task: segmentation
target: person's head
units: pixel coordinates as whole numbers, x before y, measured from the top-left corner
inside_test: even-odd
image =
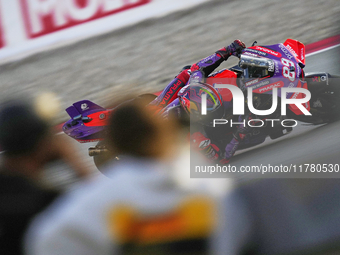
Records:
[[[178,96],[181,106],[190,117],[190,121],[197,122],[203,125],[208,126],[213,126],[213,119],[220,119],[224,117],[225,113],[222,97],[218,91],[212,86],[208,84],[202,83],[193,83],[182,88],[178,94]],[[204,105],[205,103],[206,115],[202,114],[202,101]],[[202,100],[203,95],[205,95],[206,100]]]
[[[59,153],[55,145],[56,140],[53,135],[49,123],[38,115],[31,104],[18,101],[13,101],[0,108],[0,147],[3,152],[2,155],[2,163],[5,171],[8,173],[21,175],[31,179],[39,179],[45,165],[59,157]]]
[[[0,111],[0,148],[4,151],[4,155],[8,157],[25,156],[30,156],[38,150],[43,148],[38,148],[49,133],[49,127],[48,123],[38,116],[29,103],[15,101],[5,104]]]
[[[118,155],[130,155],[138,157],[155,158],[163,158],[171,154],[174,145],[176,141],[177,127],[174,121],[170,120],[165,120],[154,114],[140,102],[133,102],[124,104],[117,108],[110,117],[108,128],[108,137],[109,145],[114,153]]]

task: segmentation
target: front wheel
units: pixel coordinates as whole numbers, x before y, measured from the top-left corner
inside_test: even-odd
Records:
[[[322,71],[317,73],[307,73],[305,78],[308,85],[308,89],[311,93],[310,106],[310,112],[313,116],[306,116],[302,115],[298,116],[294,116],[295,119],[305,122],[313,124],[321,124],[330,123],[335,121],[340,120],[340,76],[331,75]]]

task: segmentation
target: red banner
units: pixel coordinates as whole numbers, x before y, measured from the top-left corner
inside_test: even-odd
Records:
[[[94,20],[145,4],[149,3],[152,0],[21,0],[21,5],[28,37],[33,38],[47,34]]]
[[[1,27],[0,28],[0,48],[4,47],[3,37]]]
[[[0,50],[3,46],[4,48],[4,38],[2,26],[1,21],[1,9],[0,11]]]

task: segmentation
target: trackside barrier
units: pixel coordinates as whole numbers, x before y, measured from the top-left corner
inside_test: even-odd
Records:
[[[178,10],[189,8],[209,0],[113,0],[0,0],[0,63],[22,58],[28,55],[41,51],[57,47],[87,38],[106,33],[123,27],[137,23],[150,18],[159,17]]]

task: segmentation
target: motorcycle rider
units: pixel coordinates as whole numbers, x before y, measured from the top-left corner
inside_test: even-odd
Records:
[[[190,98],[189,94],[190,88],[187,84],[202,83],[222,62],[227,60],[231,55],[238,57],[246,47],[244,43],[240,40],[236,40],[228,46],[220,49],[211,55],[190,66],[186,66],[167,86],[157,98],[149,104],[158,112],[162,111],[162,116],[166,117],[170,114],[174,114],[178,117],[182,117],[188,113],[190,114]],[[246,127],[240,124],[235,131],[231,140],[225,147],[218,144],[215,139],[211,139],[205,130],[204,126],[210,126],[209,120],[202,120],[197,122],[199,128],[191,128],[190,138],[192,147],[198,150],[207,157],[210,161],[223,164],[227,164],[230,160],[238,148],[240,143],[244,139],[245,134],[249,132],[249,127]],[[210,90],[210,94],[217,98],[221,98],[218,91],[211,86],[205,84],[205,89]],[[213,109],[207,114],[211,116],[212,112],[215,112],[214,115],[218,115],[219,109],[223,109],[223,102],[221,101],[220,106]],[[236,78],[236,75],[232,75],[228,78]],[[220,113],[223,115],[215,117],[222,118],[224,113]]]

